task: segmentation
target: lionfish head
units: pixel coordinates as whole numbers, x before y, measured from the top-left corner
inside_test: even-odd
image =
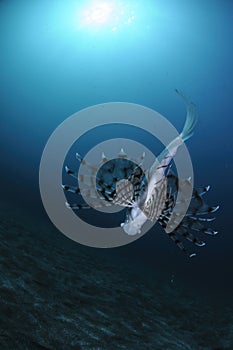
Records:
[[[140,234],[141,232],[141,227],[134,219],[129,212],[128,214],[127,212],[125,220],[122,224],[121,222],[121,226],[126,234],[133,236],[133,235]]]

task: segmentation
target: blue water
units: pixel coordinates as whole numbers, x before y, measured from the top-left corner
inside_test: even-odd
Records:
[[[187,143],[194,169],[196,186],[212,185],[206,201],[211,205],[221,205],[214,226],[219,232],[219,236],[206,238],[207,246],[198,250],[198,256],[192,260],[188,260],[158,226],[132,244],[109,251],[98,250],[97,256],[113,257],[123,265],[125,258],[129,259],[132,268],[141,264],[147,269],[149,275],[153,278],[153,272],[166,282],[174,278],[174,282],[190,290],[196,295],[232,305],[233,285],[232,279],[233,267],[232,208],[233,186],[232,132],[233,54],[233,2],[226,0],[187,1],[183,0],[143,1],[129,1],[130,8],[135,8],[135,20],[129,25],[123,24],[115,31],[111,31],[111,25],[106,25],[101,28],[80,27],[78,14],[88,1],[26,1],[2,0],[0,5],[0,108],[1,170],[0,174],[1,192],[1,202],[15,210],[23,208],[35,225],[41,221],[49,223],[40,199],[38,180],[40,159],[47,140],[56,127],[69,116],[82,109],[96,104],[116,101],[137,103],[154,109],[163,115],[180,131],[185,121],[185,107],[173,90],[178,87],[196,104],[199,117],[194,136]],[[106,132],[98,131],[95,140],[106,139]],[[93,138],[89,145],[86,140],[81,153],[92,147]],[[72,242],[73,248],[80,246]],[[94,250],[86,247],[87,252]]]

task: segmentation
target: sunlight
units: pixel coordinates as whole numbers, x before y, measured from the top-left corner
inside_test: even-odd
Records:
[[[97,25],[102,24],[107,22],[111,19],[111,15],[113,10],[113,6],[110,3],[106,2],[101,2],[99,3],[95,3],[86,10],[84,12],[84,23],[88,25],[91,24],[95,24]]]
[[[115,31],[124,26],[130,24],[134,21],[135,17],[134,9],[132,7],[127,1],[121,1],[117,0],[109,1],[106,0],[100,1],[95,0],[90,2],[88,6],[83,9],[81,17],[82,26],[97,29],[101,27],[108,27],[111,31]]]

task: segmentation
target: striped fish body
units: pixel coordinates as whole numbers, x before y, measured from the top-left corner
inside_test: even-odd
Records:
[[[148,219],[148,220],[153,221],[157,221],[159,218],[164,207],[164,204],[167,198],[167,183],[166,178],[164,175],[160,180],[160,181],[153,185],[152,189],[151,190],[149,185],[148,190],[147,197],[144,203],[141,207],[141,209]]]

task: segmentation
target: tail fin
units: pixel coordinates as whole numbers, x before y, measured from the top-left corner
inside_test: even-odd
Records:
[[[197,114],[196,110],[195,105],[186,98],[181,91],[176,89],[177,94],[184,100],[186,107],[187,112],[185,124],[182,132],[173,140],[169,144],[161,153],[155,161],[151,167],[149,171],[149,179],[157,170],[157,175],[159,174],[158,169],[160,169],[160,173],[163,177],[165,170],[168,166],[175,155],[179,147],[188,139],[193,135],[194,130],[197,120]]]
[[[195,105],[185,97],[183,93],[180,90],[176,89],[176,93],[182,98],[185,103],[187,111],[186,120],[183,130],[181,134],[182,140],[185,141],[190,138],[193,134],[195,126],[197,122],[197,113]]]

